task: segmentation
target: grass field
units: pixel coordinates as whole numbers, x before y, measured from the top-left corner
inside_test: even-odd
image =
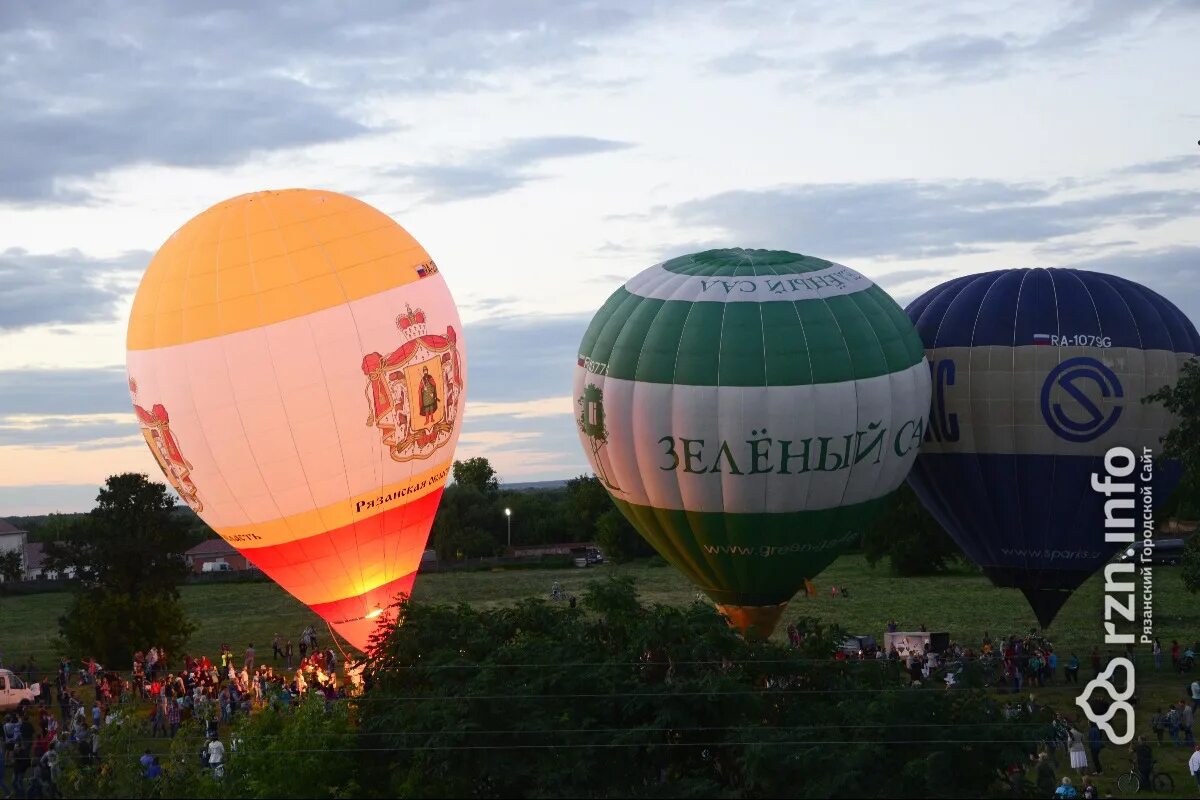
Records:
[[[847,631],[881,638],[888,619],[896,619],[902,629],[947,630],[954,640],[977,647],[985,629],[995,638],[1027,630],[1036,623],[1019,591],[995,588],[979,574],[965,571],[937,577],[898,578],[883,567],[872,569],[860,555],[844,556],[818,578],[816,598],[795,598],[785,619],[806,615],[842,625]],[[696,597],[696,590],[672,568],[641,563],[583,569],[452,572],[419,576],[413,599],[426,602],[466,602],[478,607],[491,607],[527,597],[546,597],[555,580],[569,593],[580,594],[588,583],[614,573],[633,577],[645,602],[671,604],[689,603]],[[253,641],[262,660],[269,660],[271,636],[276,632],[295,641],[308,623],[327,639],[326,627],[318,618],[272,583],[188,585],[182,589],[183,604],[197,628],[188,650],[215,656],[221,643],[229,643],[236,653]],[[65,593],[0,598],[0,651],[6,664],[23,661],[32,654],[41,670],[51,672],[61,653],[56,640],[57,620],[70,597]],[[1090,678],[1088,654],[1102,638],[1103,584],[1096,576],[1075,593],[1048,632],[1063,660],[1074,651],[1082,662],[1081,681]],[[1167,652],[1174,638],[1184,645],[1200,638],[1200,603],[1182,587],[1177,568],[1159,568],[1155,575],[1155,629]],[[1172,674],[1168,665],[1155,674],[1146,648],[1141,649],[1145,661],[1139,670],[1139,730],[1148,733],[1148,719],[1154,708],[1180,699],[1185,683],[1195,677]],[[1162,747],[1159,759],[1174,777],[1178,796],[1194,796],[1195,785],[1185,768],[1189,748]],[[1033,690],[1039,700],[1073,713],[1076,690],[1060,686]],[[1118,771],[1127,765],[1127,755],[1110,747],[1103,754],[1108,770],[1101,788],[1107,792]],[[830,584],[849,587],[849,598],[830,598]]]

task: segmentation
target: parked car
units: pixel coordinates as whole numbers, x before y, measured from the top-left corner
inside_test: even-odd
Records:
[[[1180,538],[1165,538],[1161,539],[1154,539],[1153,552],[1149,559],[1150,565],[1176,565],[1181,563],[1186,545],[1185,539]],[[1117,559],[1122,562],[1133,562],[1137,564],[1142,564],[1142,547],[1140,542],[1127,547]]]
[[[0,669],[0,713],[19,709],[34,702],[40,693],[40,685],[36,683],[28,685],[12,671],[5,669]]]
[[[571,549],[571,555],[574,561],[575,566],[581,568],[585,568],[590,566],[604,563],[604,559],[602,554],[597,547],[579,547]]]
[[[867,635],[851,635],[844,639],[841,648],[842,652],[847,656],[852,658],[865,657],[872,657],[877,649],[877,641],[873,636]]]

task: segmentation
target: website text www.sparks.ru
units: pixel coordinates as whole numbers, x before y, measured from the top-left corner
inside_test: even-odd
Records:
[[[819,552],[841,547],[845,545],[857,541],[859,533],[852,533],[845,536],[826,541],[803,543],[793,543],[786,545],[735,545],[731,544],[719,545],[701,545],[704,552],[709,555],[730,555],[767,557],[789,555],[802,553]]]

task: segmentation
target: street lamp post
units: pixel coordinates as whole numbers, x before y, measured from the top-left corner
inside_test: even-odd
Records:
[[[505,508],[504,511],[507,520],[508,540],[508,547],[511,551],[512,544],[511,535],[511,521],[512,513],[510,508]]]

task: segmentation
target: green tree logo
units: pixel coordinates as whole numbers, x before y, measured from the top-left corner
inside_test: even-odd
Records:
[[[585,388],[582,395],[577,402],[581,409],[578,421],[581,430],[590,442],[598,477],[610,490],[619,491],[619,487],[607,476],[599,451],[608,442],[608,436],[603,405],[603,392],[597,385],[589,383]]]

